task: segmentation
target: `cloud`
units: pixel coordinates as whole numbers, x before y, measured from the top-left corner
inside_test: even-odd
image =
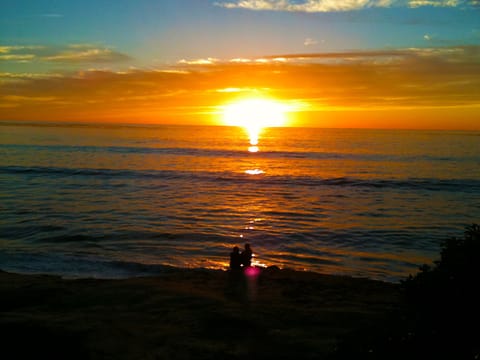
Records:
[[[314,39],[310,38],[306,38],[304,41],[304,46],[308,46],[317,45],[318,43],[318,41]]]
[[[217,62],[218,60],[218,59],[208,57],[210,58],[202,59],[196,59],[192,60],[182,59],[178,61],[179,64],[192,65],[211,65]]]
[[[410,0],[408,3],[409,7],[415,8],[418,7],[428,6],[437,7],[456,7],[462,3],[468,3],[468,1],[454,0]]]
[[[230,60],[230,62],[235,63],[248,63],[252,62],[252,59],[246,58],[234,58]]]
[[[414,50],[410,49],[393,49],[391,50],[380,50],[360,51],[338,52],[303,53],[287,54],[279,54],[266,57],[266,60],[283,59],[294,63],[298,63],[337,64],[373,63],[377,64],[384,63],[389,63],[400,60],[413,54]]]
[[[311,106],[305,107],[307,111],[366,110],[372,111],[389,109],[393,111],[407,109],[480,108],[480,46],[453,46],[449,47],[415,48],[335,53],[286,54],[275,56],[286,60],[281,62],[265,57],[266,62],[235,62],[218,60],[213,63],[190,62],[166,69],[142,70],[137,69],[121,72],[105,70],[93,70],[59,75],[52,75],[0,73],[0,98],[3,119],[31,119],[60,120],[113,119],[117,120],[175,118],[182,115],[186,119],[192,119],[191,114],[214,114],[219,106],[239,96],[270,96],[286,101],[300,102]]]
[[[57,77],[63,77],[63,75],[58,73],[20,73],[4,72],[0,72],[0,80],[6,81],[7,80],[21,80],[42,79],[51,79]]]
[[[291,63],[300,62],[328,64],[369,64],[376,65],[401,63],[411,59],[430,59],[439,62],[449,63],[456,62],[469,62],[480,63],[480,45],[464,45],[460,46],[429,47],[423,48],[410,48],[379,50],[351,51],[347,52],[330,52],[308,53],[280,54],[264,57],[268,59],[282,58],[291,62]]]
[[[75,50],[67,51],[60,52],[51,56],[46,56],[41,58],[42,60],[51,62],[74,63],[93,63],[118,62],[125,61],[131,59],[127,55],[119,53],[107,48],[89,48],[85,49],[81,48],[79,50]]]
[[[216,5],[227,8],[240,8],[252,10],[268,10],[281,11],[304,12],[320,12],[356,10],[367,7],[383,7],[390,6],[393,0],[310,0],[300,1],[277,0],[239,0],[241,1],[229,2],[221,2]]]
[[[34,102],[50,102],[55,99],[55,97],[35,96],[25,96],[11,95],[7,95],[3,97],[4,102],[5,101],[20,101],[25,102],[23,101]]]
[[[43,51],[45,47],[41,46],[33,46],[35,45],[25,46],[15,45],[13,46],[0,46],[0,61],[18,62],[22,63],[26,62],[30,62],[36,58],[36,54],[35,53],[39,51]]]
[[[34,15],[35,17],[50,18],[61,18],[65,16],[63,14],[53,13],[46,13],[42,14]]]
[[[100,47],[88,44],[71,44],[66,46],[56,47],[52,46],[32,45],[22,46],[24,45],[4,46],[0,46],[0,61],[21,62],[32,61],[49,63],[49,62],[70,64],[75,63],[108,63],[123,62],[131,59],[128,55],[115,51],[107,47]]]
[[[21,51],[30,50],[36,50],[43,49],[46,47],[42,46],[35,46],[33,45],[29,46],[25,46],[21,45],[23,46],[0,46],[0,53],[8,53]]]
[[[29,61],[33,60],[35,57],[35,55],[31,54],[27,54],[23,55],[19,54],[9,54],[5,55],[0,55],[0,60],[9,61],[16,61],[20,62]]]
[[[238,0],[234,1],[223,1],[215,3],[215,5],[229,9],[267,10],[274,11],[301,12],[313,13],[320,12],[334,12],[358,10],[368,8],[381,7],[379,8],[396,6],[401,7],[410,7],[414,8],[426,6],[441,7],[454,7],[462,5],[469,6],[478,6],[478,0]]]

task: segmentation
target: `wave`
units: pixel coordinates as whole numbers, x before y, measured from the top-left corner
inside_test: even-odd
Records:
[[[208,172],[202,171],[145,170],[103,169],[44,167],[0,166],[0,174],[13,175],[26,175],[59,178],[64,177],[91,177],[118,180],[136,179],[136,185],[142,188],[159,186],[151,181],[142,183],[142,179],[155,179],[160,181],[177,180],[183,180],[218,183],[225,182],[239,185],[253,183],[267,186],[274,185],[290,187],[295,186],[322,187],[328,186],[335,187],[374,188],[385,189],[389,188],[415,190],[473,193],[480,193],[480,179],[446,179],[424,178],[390,179],[342,177],[324,178],[310,176],[274,175],[263,174],[253,177],[244,173],[221,171],[214,171]]]
[[[98,256],[82,256],[67,254],[56,253],[28,252],[14,252],[0,251],[0,261],[1,265],[0,270],[9,272],[29,274],[43,274],[58,275],[68,278],[90,278],[113,279],[121,279],[135,277],[156,276],[176,270],[172,266],[160,264],[145,264],[140,262],[130,261],[114,260]]]
[[[161,155],[180,156],[208,157],[221,158],[237,158],[282,159],[337,160],[375,161],[404,162],[417,161],[458,162],[474,162],[478,159],[474,157],[457,156],[415,155],[383,154],[365,153],[331,152],[305,151],[260,151],[255,153],[251,153],[244,150],[218,149],[185,147],[151,147],[129,146],[91,146],[69,145],[36,145],[0,144],[0,149],[21,150],[38,152],[39,151],[73,153],[93,153],[98,154],[102,153],[115,154]]]

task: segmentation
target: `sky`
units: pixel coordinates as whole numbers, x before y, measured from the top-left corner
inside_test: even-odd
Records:
[[[221,124],[224,106],[246,99],[264,98],[280,102],[288,108],[288,125],[349,128],[402,128],[480,130],[480,0],[115,0],[30,0],[2,0],[0,16],[0,121],[44,121],[197,124]]]

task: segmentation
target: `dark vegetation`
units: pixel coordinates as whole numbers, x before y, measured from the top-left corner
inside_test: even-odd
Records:
[[[380,359],[480,359],[480,225],[474,224],[467,227],[463,238],[450,238],[443,242],[439,260],[430,265],[423,265],[415,276],[409,276],[402,284],[403,304],[399,311],[387,318],[382,323],[372,324],[370,329],[353,334],[343,341],[334,358]]]

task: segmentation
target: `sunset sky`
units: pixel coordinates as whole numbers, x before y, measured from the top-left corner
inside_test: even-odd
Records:
[[[11,121],[23,120],[193,124],[222,124],[222,108],[243,99],[272,99],[286,105],[289,126],[399,128],[480,129],[480,0],[115,0],[86,0],[82,1],[52,0],[8,0],[2,2],[0,17],[0,120]]]

